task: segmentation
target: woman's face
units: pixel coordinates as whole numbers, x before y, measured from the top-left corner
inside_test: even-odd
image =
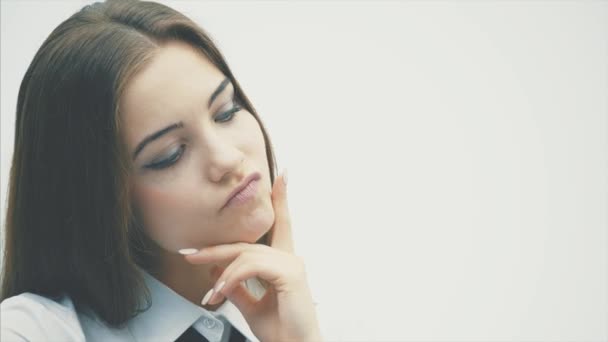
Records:
[[[263,134],[254,116],[244,109],[234,112],[234,89],[229,80],[224,89],[218,88],[226,78],[204,55],[185,43],[172,42],[163,46],[150,63],[130,81],[120,102],[121,113],[124,124],[123,132],[134,166],[133,184],[133,201],[148,236],[164,249],[175,253],[178,249],[243,241],[253,243],[266,233],[275,220],[270,194],[271,184]],[[240,205],[223,207],[230,193],[254,172],[261,176],[253,199]],[[143,144],[147,137],[154,137]]]

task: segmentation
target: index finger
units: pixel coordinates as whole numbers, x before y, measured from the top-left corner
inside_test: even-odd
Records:
[[[223,244],[206,247],[200,250],[193,249],[187,253],[182,253],[183,249],[179,252],[185,256],[185,259],[189,262],[195,264],[203,264],[214,263],[218,265],[227,265],[239,256],[243,252],[250,249],[259,247],[257,245],[244,242],[236,242],[238,243]]]
[[[284,169],[279,178],[274,182],[272,192],[272,200],[274,209],[275,221],[271,229],[270,246],[290,253],[294,253],[294,245],[291,227],[291,222],[287,200],[286,181],[287,183],[287,170]]]

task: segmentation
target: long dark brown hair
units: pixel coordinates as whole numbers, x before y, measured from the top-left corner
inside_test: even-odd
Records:
[[[276,178],[276,161],[268,135],[258,115],[229,68],[225,59],[207,33],[191,20],[174,9],[154,2],[130,0],[110,0],[85,6],[54,29],[36,53],[20,85],[16,113],[14,152],[10,171],[2,284],[0,301],[27,291],[55,299],[69,294],[77,309],[86,308],[93,311],[110,326],[120,327],[139,312],[142,295],[148,300],[150,295],[138,268],[153,271],[156,264],[154,249],[137,224],[138,216],[131,201],[130,184],[132,166],[121,132],[119,100],[128,80],[149,61],[162,44],[171,40],[180,40],[193,46],[208,58],[233,83],[237,101],[256,118],[263,132],[271,181]],[[257,242],[268,244],[268,233]]]

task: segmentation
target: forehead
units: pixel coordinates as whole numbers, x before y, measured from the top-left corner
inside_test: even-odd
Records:
[[[121,118],[125,124],[128,143],[140,138],[145,134],[158,129],[177,120],[182,115],[200,113],[207,109],[207,101],[217,86],[226,77],[202,53],[186,43],[180,42],[169,42],[158,49],[151,60],[137,73],[130,79],[126,85],[123,95],[120,100]]]

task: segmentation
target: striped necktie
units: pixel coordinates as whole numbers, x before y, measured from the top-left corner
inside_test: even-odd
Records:
[[[191,325],[183,334],[179,336],[175,342],[209,342],[207,338],[202,335],[194,328]],[[228,342],[246,342],[245,336],[233,326],[231,326],[230,334]]]

